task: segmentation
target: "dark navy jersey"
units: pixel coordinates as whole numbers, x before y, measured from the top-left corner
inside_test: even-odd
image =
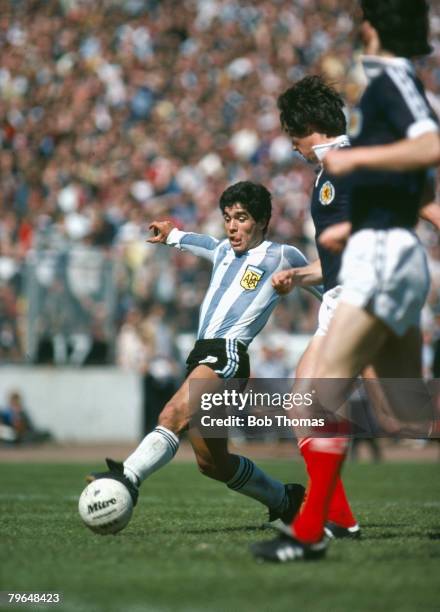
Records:
[[[405,138],[414,138],[424,133],[438,130],[437,120],[425,96],[423,85],[416,76],[411,62],[402,58],[379,58],[371,56],[363,58],[363,64],[369,83],[361,99],[359,108],[354,110],[351,117],[349,134],[353,147],[389,144]],[[351,176],[351,203],[350,216],[353,226],[353,232],[366,228],[379,229],[388,229],[394,227],[414,227],[417,221],[420,204],[428,171],[395,172],[368,170],[355,171]]]
[[[342,255],[332,253],[323,247],[318,243],[318,239],[322,232],[329,226],[349,219],[349,182],[346,177],[335,177],[322,170],[316,180],[312,196],[311,205],[311,214],[316,232],[315,236],[318,253],[321,263],[323,278],[324,290],[327,291],[338,284],[337,279],[341,262]],[[342,146],[348,146],[348,140],[347,138]]]

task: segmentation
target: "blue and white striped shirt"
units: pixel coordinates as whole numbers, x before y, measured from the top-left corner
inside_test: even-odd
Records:
[[[183,232],[174,228],[167,237],[167,244],[205,258],[213,263],[213,270],[209,286],[200,310],[199,325],[197,339],[210,339],[217,338],[237,340],[248,346],[264,326],[279,300],[280,296],[271,285],[271,278],[274,273],[294,267],[302,267],[308,263],[303,254],[293,246],[279,244],[265,240],[256,247],[240,255],[236,255],[227,239],[220,241],[210,236]],[[322,294],[315,288],[306,288],[318,297]]]

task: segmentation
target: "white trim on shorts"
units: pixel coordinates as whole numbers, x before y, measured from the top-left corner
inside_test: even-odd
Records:
[[[322,337],[327,335],[330,323],[334,315],[342,290],[342,285],[337,285],[323,294],[321,304],[318,315],[318,327],[314,335]]]
[[[238,370],[239,364],[239,357],[237,345],[237,340],[230,339],[226,338],[226,347],[227,361],[226,365],[223,369],[219,370],[215,370],[216,373],[224,378],[233,378]]]

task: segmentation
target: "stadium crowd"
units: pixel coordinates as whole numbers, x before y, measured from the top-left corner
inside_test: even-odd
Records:
[[[227,184],[246,179],[262,182],[272,191],[274,204],[270,238],[299,246],[312,259],[315,255],[308,205],[314,175],[292,151],[291,142],[280,131],[276,100],[281,91],[306,74],[321,72],[341,91],[348,105],[358,98],[366,82],[353,53],[353,0],[258,0],[250,2],[231,0],[18,0],[2,2],[0,13],[0,360],[22,362],[28,350],[29,295],[26,262],[39,261],[41,252],[81,253],[85,262],[96,248],[115,268],[113,298],[103,303],[82,297],[80,311],[89,311],[88,331],[111,345],[116,330],[116,359],[122,366],[142,370],[157,353],[173,362],[177,334],[194,333],[201,299],[209,278],[209,267],[193,257],[144,244],[150,220],[167,217],[186,230],[223,235],[217,199]],[[425,311],[426,373],[440,375],[440,245],[437,234],[426,224],[419,231],[428,251],[433,287]],[[316,325],[317,302],[299,291],[282,302],[264,334],[265,339],[289,333],[312,333]],[[418,66],[434,107],[440,110],[440,8],[433,6],[431,26],[435,52]],[[42,302],[41,309],[48,313],[48,302]],[[116,326],[104,324],[110,317]]]

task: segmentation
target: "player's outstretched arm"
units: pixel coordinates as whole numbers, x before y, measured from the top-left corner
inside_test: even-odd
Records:
[[[149,228],[153,234],[151,237],[147,239],[147,242],[154,244],[161,243],[166,244],[168,236],[175,227],[172,222],[168,221],[153,221],[149,226]]]
[[[318,259],[310,264],[301,267],[291,268],[287,270],[281,271],[273,275],[272,280],[272,285],[277,292],[282,295],[289,293],[294,287],[307,287],[319,285],[322,283],[322,273],[320,260]]]
[[[356,170],[364,169],[398,171],[407,171],[430,167],[440,164],[440,136],[438,132],[428,132],[416,138],[408,138],[392,144],[367,147],[359,147],[348,150],[330,151],[324,159],[324,166],[329,173],[339,176],[348,174]]]
[[[169,221],[153,221],[148,228],[153,232],[153,236],[147,239],[147,242],[154,244],[160,243],[193,253],[194,255],[202,257],[212,262],[214,259],[216,250],[220,241],[213,237],[208,235],[198,234],[190,232],[184,232],[179,230]]]

